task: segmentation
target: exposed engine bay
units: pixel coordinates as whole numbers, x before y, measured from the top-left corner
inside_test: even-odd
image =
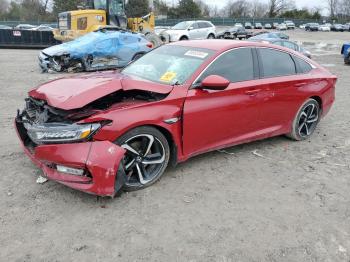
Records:
[[[166,95],[147,91],[137,90],[133,90],[127,91],[119,90],[96,100],[81,108],[70,110],[64,110],[50,106],[46,101],[29,97],[25,99],[25,109],[17,114],[16,122],[23,127],[18,129],[23,131],[22,138],[24,136],[30,139],[28,142],[34,146],[38,144],[70,142],[77,142],[90,139],[95,132],[101,127],[101,123],[81,124],[77,124],[78,121],[115,106],[122,108],[131,106],[142,103],[158,101],[166,97]]]

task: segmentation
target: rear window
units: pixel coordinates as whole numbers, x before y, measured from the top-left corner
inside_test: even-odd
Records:
[[[298,65],[298,73],[302,73],[302,74],[310,72],[312,70],[312,66],[308,63],[302,59],[295,56],[293,57],[296,62]]]
[[[294,62],[290,55],[287,53],[273,49],[263,48],[261,48],[257,50],[259,50],[262,66],[263,77],[267,78],[268,77],[273,77],[291,75],[296,74],[296,67]]]
[[[208,28],[212,26],[208,23],[206,22],[205,22],[199,22],[198,25],[199,23],[199,28]]]

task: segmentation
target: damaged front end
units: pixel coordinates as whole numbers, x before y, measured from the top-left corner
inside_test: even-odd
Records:
[[[78,190],[102,196],[113,196],[120,191],[126,181],[126,177],[122,163],[125,151],[124,149],[108,141],[94,141],[93,136],[103,125],[108,124],[107,122],[80,124],[79,120],[87,117],[95,112],[92,108],[80,109],[79,111],[71,110],[67,111],[57,109],[47,105],[45,101],[35,99],[30,97],[26,99],[26,105],[23,111],[19,111],[15,121],[16,129],[22,143],[25,153],[30,157],[32,161],[42,169],[46,177]]]
[[[71,58],[69,53],[63,53],[65,54],[51,56],[41,51],[38,58],[39,60],[39,65],[43,73],[44,72],[54,71],[57,72],[65,72],[63,71],[72,72],[77,72],[84,71],[85,69],[85,63],[86,62],[81,59],[77,59]]]

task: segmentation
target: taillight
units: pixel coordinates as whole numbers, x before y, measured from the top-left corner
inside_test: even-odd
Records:
[[[150,42],[145,45],[149,48],[153,48],[153,44]]]

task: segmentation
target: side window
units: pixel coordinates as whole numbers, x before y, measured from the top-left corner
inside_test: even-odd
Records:
[[[80,30],[86,30],[87,26],[87,17],[81,17],[77,19],[77,29]]]
[[[214,27],[213,26],[213,25],[207,22],[205,22],[206,26],[206,28]]]
[[[298,49],[297,45],[291,42],[285,41],[284,44],[284,46],[290,49],[297,51]]]
[[[218,75],[223,77],[227,79],[231,82],[238,82],[243,81],[250,80],[254,79],[254,70],[252,52],[250,48],[239,48],[225,53],[216,59],[206,70],[201,76],[198,82],[200,82],[206,77],[210,75]]]
[[[199,22],[198,24],[200,29],[208,27],[207,26],[205,22],[204,22]]]
[[[194,23],[190,26],[194,28],[192,29],[198,29],[199,28],[198,23]]]
[[[274,42],[273,43],[273,44],[281,46],[283,46],[283,45],[282,41],[276,41]]]
[[[263,77],[273,77],[291,75],[296,74],[296,67],[294,62],[289,54],[284,52],[273,49],[264,48],[260,48],[259,51],[261,62]]]
[[[312,66],[308,63],[306,62],[302,59],[295,56],[293,57],[296,62],[298,65],[298,73],[300,73],[304,74],[310,72],[312,70]]]

